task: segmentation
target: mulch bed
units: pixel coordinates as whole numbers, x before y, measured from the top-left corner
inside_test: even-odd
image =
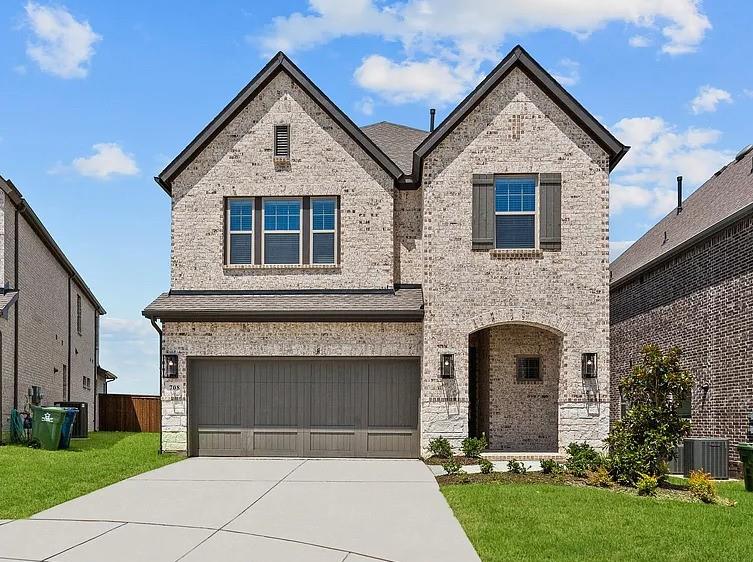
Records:
[[[476,465],[480,462],[478,458],[473,458],[460,455],[454,457],[455,461],[459,464],[465,466],[472,465]],[[432,465],[442,465],[446,463],[448,459],[444,457],[433,456],[424,460],[425,464]]]
[[[490,474],[484,474],[478,473],[466,474],[442,475],[435,477],[440,485],[489,484],[549,484],[582,487],[597,487],[617,493],[637,496],[638,494],[635,488],[613,483],[609,486],[595,486],[588,483],[588,479],[577,477],[567,473],[559,474],[547,474],[538,471],[522,474],[515,474],[508,472],[494,472]],[[699,500],[692,496],[685,485],[668,482],[662,482],[657,490],[657,495],[652,499],[663,500],[669,500],[699,503]],[[732,506],[734,502],[720,497],[718,504]]]

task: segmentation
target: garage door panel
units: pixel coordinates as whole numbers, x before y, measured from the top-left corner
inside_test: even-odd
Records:
[[[255,392],[253,425],[259,427],[297,427],[300,413],[299,408],[301,404],[307,383],[307,369],[304,364],[284,361],[263,361],[255,364],[255,373],[254,386]]]
[[[363,457],[418,457],[418,418],[419,374],[418,361],[413,359],[353,358],[241,358],[237,359],[191,359],[189,363],[189,423],[193,455]]]

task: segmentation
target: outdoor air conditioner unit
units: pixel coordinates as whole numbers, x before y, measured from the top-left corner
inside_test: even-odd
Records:
[[[729,444],[727,439],[705,438],[686,438],[683,445],[684,467],[684,474],[687,478],[692,470],[703,470],[711,474],[714,479],[728,479]]]
[[[88,403],[84,402],[75,402],[57,401],[54,405],[61,407],[69,407],[78,409],[78,412],[71,430],[71,438],[88,438]]]

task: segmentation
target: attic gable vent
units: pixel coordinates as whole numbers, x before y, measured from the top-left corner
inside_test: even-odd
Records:
[[[290,125],[274,125],[274,157],[277,158],[288,159],[290,156]]]

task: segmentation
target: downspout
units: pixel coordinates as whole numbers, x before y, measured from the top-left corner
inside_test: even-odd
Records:
[[[13,386],[14,390],[13,405],[13,409],[18,409],[18,371],[19,355],[18,351],[19,339],[19,315],[20,299],[17,299],[15,304],[14,325],[14,382]],[[14,289],[18,292],[19,280],[19,209],[17,205],[15,209],[14,234]]]
[[[71,343],[72,339],[71,326],[71,314],[72,310],[71,305],[71,293],[72,295],[71,287],[72,277],[69,275],[68,286],[68,322],[67,345],[68,349],[67,354],[68,358],[67,361],[68,365],[67,372],[67,394],[66,401],[70,402],[71,392],[71,374],[72,370],[71,359],[72,358],[71,351]]]
[[[94,430],[98,431],[98,420],[97,416],[98,410],[98,395],[97,391],[98,383],[98,376],[97,376],[99,365],[99,333],[100,315],[95,306],[94,317],[94,358],[93,379],[94,383],[93,385],[94,425]]]
[[[162,401],[163,367],[162,354],[163,338],[163,334],[162,330],[156,322],[155,318],[151,317],[150,320],[152,327],[156,330],[159,335],[159,369],[160,391],[160,442],[159,453],[163,454],[163,443],[162,420],[161,399]]]

